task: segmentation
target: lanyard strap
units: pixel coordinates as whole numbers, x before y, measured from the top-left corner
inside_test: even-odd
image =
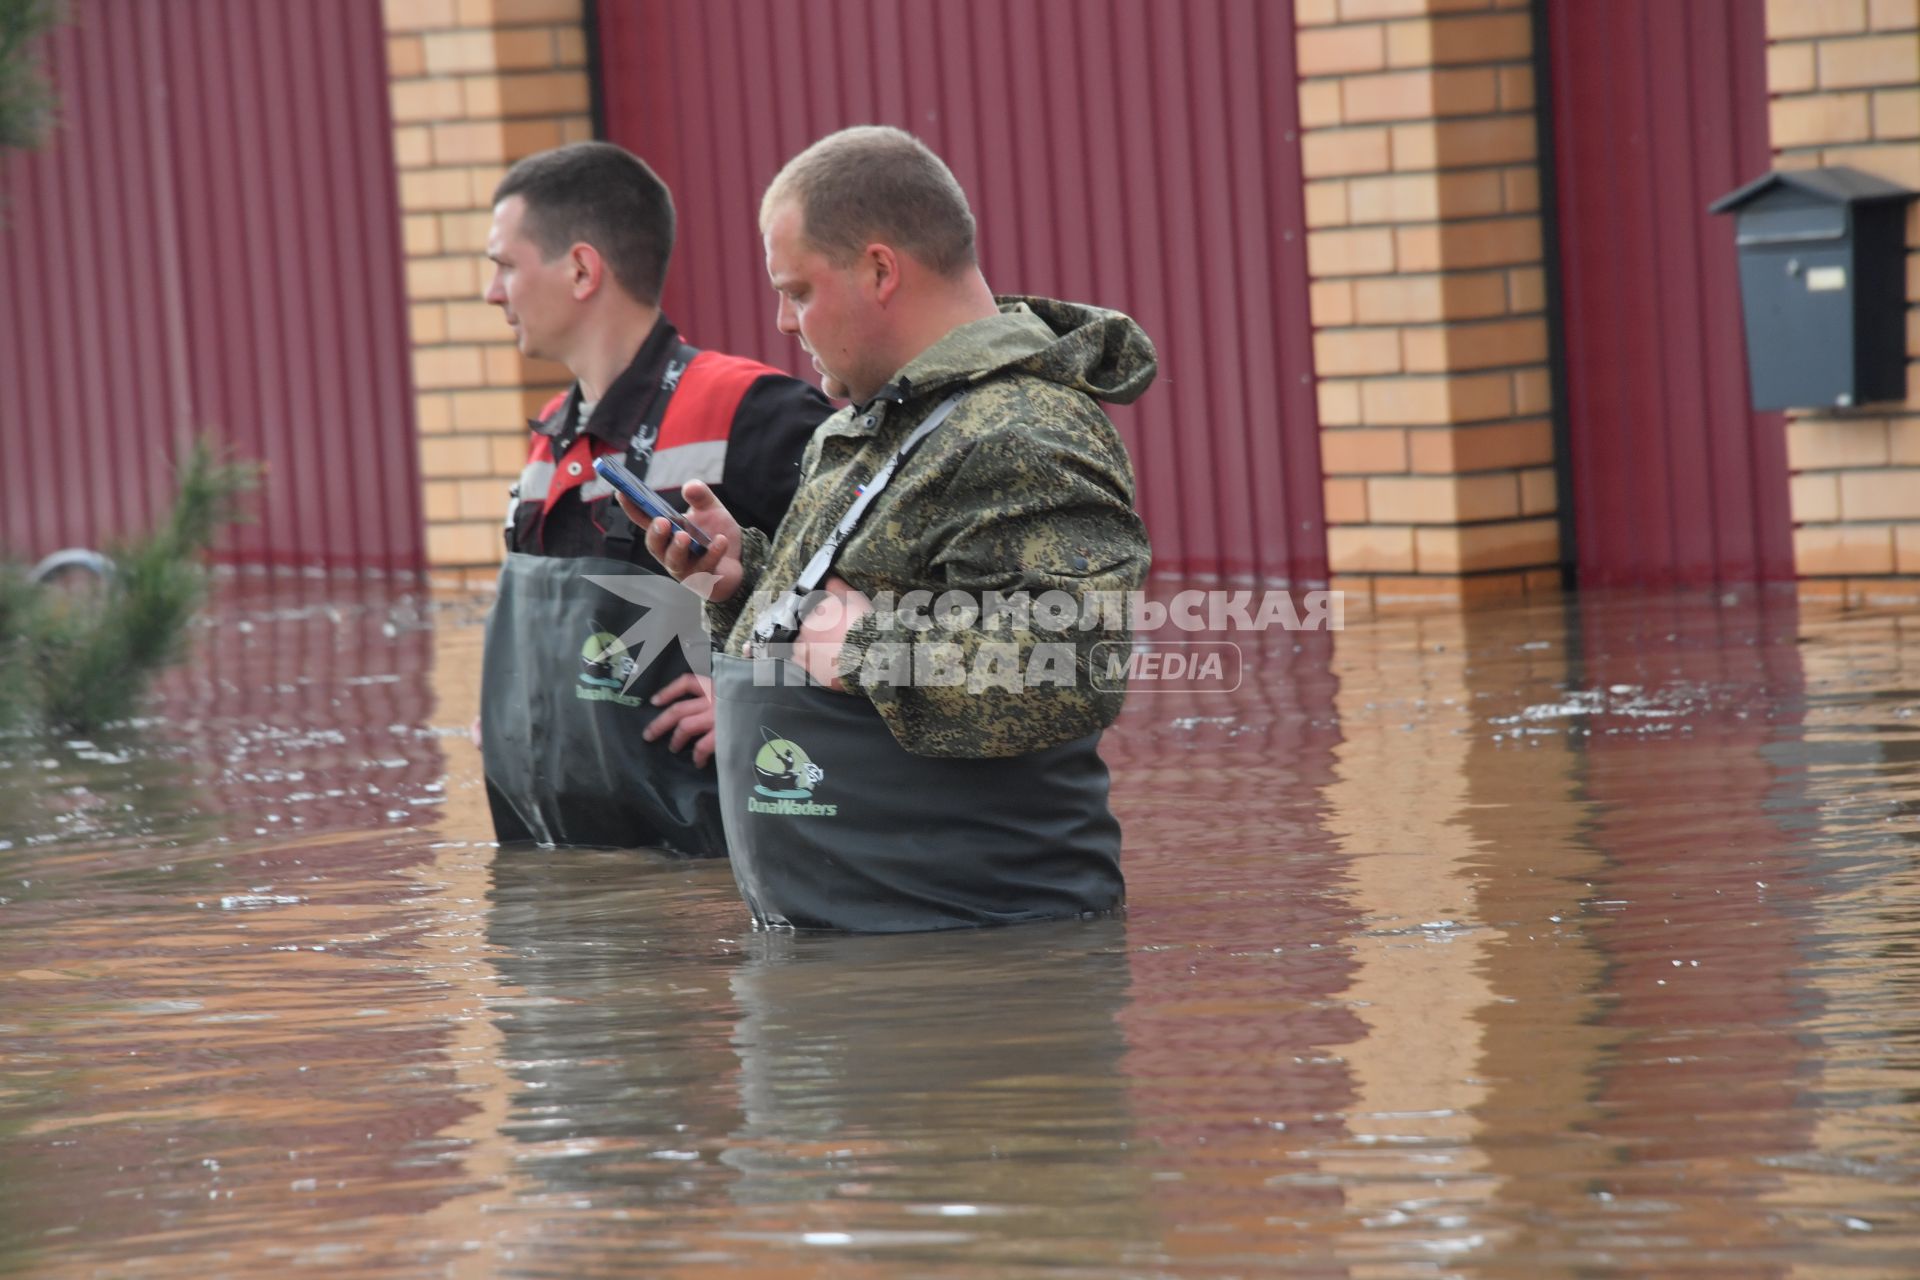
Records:
[[[903,460],[952,413],[963,397],[964,391],[943,401],[917,426],[859,492],[851,506],[819,550],[814,554],[789,590],[757,616],[750,636],[756,648],[791,639],[798,632],[801,606],[826,577],[843,542],[855,531],[875,498],[885,489]]]

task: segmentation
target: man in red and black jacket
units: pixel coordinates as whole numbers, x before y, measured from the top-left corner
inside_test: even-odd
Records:
[[[610,486],[592,473],[592,459],[609,454],[631,464],[634,428],[666,377],[679,379],[652,447],[650,467],[641,476],[664,496],[674,497],[686,481],[699,478],[747,509],[742,521],[769,531],[776,528],[797,488],[800,455],[812,430],[833,409],[817,389],[752,360],[701,350],[688,363],[674,358],[682,345],[677,329],[662,316],[631,363],[616,379],[580,428],[583,393],[579,384],[550,401],[530,427],[534,434],[527,465],[515,487],[506,537],[508,551],[559,557],[615,555],[650,573],[659,571],[650,555],[635,559],[633,527],[611,495]]]
[[[488,255],[495,269],[485,300],[501,307],[524,355],[559,361],[577,380],[534,424],[528,462],[512,492],[499,597],[488,621],[480,725],[489,799],[499,840],[560,845],[651,846],[704,857],[724,854],[712,762],[711,698],[676,643],[651,643],[677,630],[661,620],[678,597],[635,589],[636,576],[662,572],[592,462],[610,454],[678,507],[680,486],[695,478],[714,486],[743,521],[772,532],[792,500],[807,439],[833,408],[815,388],[757,362],[689,347],[658,309],[675,228],[670,194],[644,162],[610,143],[582,143],[529,157],[514,166],[496,188]]]

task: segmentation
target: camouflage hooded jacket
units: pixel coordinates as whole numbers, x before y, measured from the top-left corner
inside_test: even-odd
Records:
[[[1124,686],[1094,670],[1094,660],[1131,644],[1123,594],[1141,587],[1151,551],[1135,507],[1132,470],[1122,441],[1094,400],[1130,403],[1148,387],[1157,371],[1155,349],[1138,324],[1120,313],[1039,298],[1002,298],[1000,315],[961,326],[912,361],[868,404],[844,408],[816,429],[803,460],[800,489],[771,543],[758,529],[743,534],[744,585],[728,601],[709,607],[709,620],[728,653],[742,654],[761,606],[790,588],[864,486],[918,424],[955,391],[966,392],[951,415],[906,459],[840,550],[832,570],[881,606],[849,628],[838,668],[849,690],[869,697],[901,745],[919,755],[962,757],[1013,756],[1075,739],[1113,723],[1124,699]],[[972,602],[971,615],[933,617],[932,602],[953,591]],[[1022,611],[1020,600],[1052,606]]]

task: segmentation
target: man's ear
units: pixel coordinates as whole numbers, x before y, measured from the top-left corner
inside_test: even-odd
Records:
[[[593,246],[585,242],[577,242],[568,249],[568,267],[573,297],[578,301],[585,301],[602,287],[607,277],[607,268],[604,260]]]
[[[861,264],[863,282],[869,285],[877,302],[884,307],[901,284],[899,257],[890,246],[880,243],[872,243],[864,249]]]

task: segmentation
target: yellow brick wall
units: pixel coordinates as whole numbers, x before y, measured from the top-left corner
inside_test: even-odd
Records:
[[[520,357],[499,311],[481,300],[489,275],[484,253],[494,187],[511,162],[537,151],[593,136],[582,0],[384,0],[426,518],[429,565],[443,581],[488,581],[502,554],[501,528],[510,484],[526,455],[527,421],[568,380],[564,368]]]
[[[1295,11],[1313,321],[1330,563],[1336,583],[1362,600],[1483,599],[1558,588],[1558,537],[1530,18],[1527,0],[1296,0]]]
[[[1766,0],[1771,140],[1778,167],[1847,165],[1920,191],[1920,0]],[[1787,427],[1796,567],[1807,594],[1861,603],[1920,601],[1920,438],[1920,316],[1910,307],[1907,328],[1909,370],[1906,401],[1841,415],[1795,414]],[[1908,205],[1906,278],[1908,301],[1920,308],[1920,204]]]

